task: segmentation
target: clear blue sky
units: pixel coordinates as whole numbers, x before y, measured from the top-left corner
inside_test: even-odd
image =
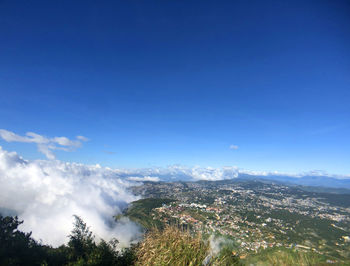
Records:
[[[50,137],[83,135],[91,140],[75,152],[56,152],[59,160],[93,163],[114,167],[135,167],[164,166],[172,164],[211,166],[215,167],[233,165],[252,170],[273,170],[296,172],[320,169],[339,174],[350,174],[350,1],[104,1],[0,1],[0,127],[22,135],[29,131]],[[7,143],[0,139],[0,145],[9,150],[15,150],[26,158],[44,158],[33,145],[25,143]],[[229,145],[238,145],[238,150],[229,149]]]

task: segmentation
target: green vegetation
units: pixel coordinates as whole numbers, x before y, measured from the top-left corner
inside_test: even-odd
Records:
[[[30,265],[40,265],[43,259],[47,259],[48,255],[45,251],[46,247],[39,244],[33,239],[31,237],[31,233],[26,233],[18,231],[17,227],[24,222],[23,221],[19,221],[17,217],[4,217],[0,216],[0,265],[25,265],[26,263]]]
[[[328,260],[323,256],[314,252],[307,251],[309,252],[298,251],[293,249],[281,248],[271,248],[261,251],[257,254],[251,255],[244,260],[244,264],[248,265],[267,266],[274,265],[278,266],[301,265],[329,265],[333,261]],[[339,265],[338,263],[334,265]]]
[[[97,244],[94,239],[94,237],[87,226],[80,217],[74,216],[75,219],[74,228],[69,237],[68,245],[63,245],[58,248],[53,248],[49,246],[43,245],[37,242],[31,237],[31,233],[25,233],[18,230],[18,226],[24,221],[19,221],[17,217],[4,217],[0,216],[0,265],[12,266],[13,265],[85,265],[89,266],[98,265],[133,265],[134,257],[134,253],[133,249],[125,249],[121,252],[117,251],[116,247],[119,242],[115,239],[109,242],[102,240]]]
[[[169,204],[173,202],[174,202],[174,200],[165,198],[148,198],[132,202],[131,206],[125,211],[125,216],[129,217],[131,220],[140,224],[145,228],[149,229],[155,227],[162,228],[163,224],[159,221],[157,220],[153,220],[150,214],[153,209],[156,208],[163,206],[163,204]],[[120,217],[116,217],[117,219]]]
[[[311,191],[306,191],[297,186],[289,186],[278,183],[274,184],[257,181],[224,180],[215,182],[193,182],[151,183],[139,188],[134,192],[140,191],[144,197],[157,198],[170,198],[177,201],[162,207],[153,209],[148,217],[149,223],[178,224],[195,232],[199,232],[203,235],[210,235],[219,233],[223,236],[232,236],[237,244],[237,253],[242,254],[259,253],[265,249],[273,247],[283,247],[288,248],[292,246],[299,250],[311,251],[326,256],[331,261],[339,263],[348,263],[350,256],[350,223],[349,194],[329,193],[315,189]]]
[[[74,228],[69,236],[68,244],[53,248],[35,241],[29,233],[20,232],[17,228],[22,222],[16,217],[0,217],[0,265],[158,265],[314,265],[349,265],[349,210],[341,206],[348,206],[347,202],[340,201],[349,199],[347,195],[305,191],[298,188],[254,182],[234,183],[209,183],[170,183],[148,184],[141,194],[150,197],[133,202],[123,214],[115,217],[116,221],[125,215],[146,229],[145,238],[138,244],[123,250],[118,249],[118,240],[96,242],[87,225],[78,216],[74,216]]]
[[[17,229],[22,222],[16,217],[0,217],[0,265],[85,265],[90,266],[107,265],[223,265],[326,265],[333,262],[326,257],[311,251],[299,251],[289,248],[268,248],[257,253],[249,253],[247,257],[237,253],[232,241],[225,239],[218,244],[213,245],[212,240],[205,237],[200,233],[193,233],[174,225],[167,225],[162,229],[154,227],[149,230],[142,241],[136,246],[120,251],[116,249],[118,242],[115,238],[111,242],[102,241],[96,243],[93,235],[80,217],[74,215],[74,228],[69,236],[69,241],[67,245],[63,245],[58,248],[43,245],[32,239],[30,233],[23,233]],[[160,205],[150,201],[144,201],[149,207]]]
[[[232,254],[232,250],[223,248],[219,254],[211,254],[209,242],[203,240],[201,234],[191,235],[189,231],[182,230],[175,226],[168,226],[163,230],[159,230],[158,228],[154,228],[148,232],[143,242],[139,246],[137,250],[137,260],[136,265],[204,265],[239,265],[239,259]]]

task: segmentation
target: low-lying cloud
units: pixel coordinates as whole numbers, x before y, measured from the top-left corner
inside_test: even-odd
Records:
[[[137,176],[133,176],[135,177],[128,177],[127,180],[136,181],[140,182],[145,181],[156,182],[160,181],[159,177],[155,176],[151,177],[153,176],[142,176],[144,177]]]
[[[263,178],[267,179],[271,177],[283,177],[300,178],[309,176],[320,177],[330,177],[338,179],[349,179],[350,175],[340,175],[328,174],[327,172],[318,170],[298,173],[287,173],[275,171],[255,171],[243,169],[236,166],[212,167],[202,167],[198,166],[190,167],[179,165],[172,165],[167,167],[160,167],[128,169],[114,169],[113,171],[121,177],[134,181],[197,181],[201,180],[214,181],[225,180],[249,176],[252,178]]]
[[[58,150],[67,151],[71,151],[82,146],[82,142],[88,141],[88,138],[81,136],[77,136],[75,141],[63,136],[59,137],[48,138],[44,136],[31,132],[26,132],[25,136],[21,136],[10,131],[4,129],[0,129],[0,137],[4,140],[8,142],[13,142],[32,143],[36,144],[39,152],[43,153],[48,159],[55,159],[55,155],[54,155],[53,151]]]
[[[114,222],[113,216],[120,213],[129,202],[139,199],[126,189],[133,183],[119,177],[114,170],[98,166],[90,166],[72,163],[66,163],[58,161],[44,160],[27,161],[14,152],[7,152],[0,147],[0,208],[16,214],[24,221],[20,229],[24,231],[32,231],[34,239],[40,239],[46,244],[57,246],[67,242],[67,238],[72,228],[74,214],[80,216],[90,227],[97,238],[109,239],[116,237],[122,245],[127,244],[141,236],[141,232],[138,226],[127,219],[123,219],[117,223]]]

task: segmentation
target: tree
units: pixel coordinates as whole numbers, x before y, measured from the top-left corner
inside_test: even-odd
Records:
[[[24,222],[18,220],[18,217],[2,217],[0,214],[0,265],[10,266],[17,265],[68,265],[101,266],[106,265],[132,265],[135,258],[133,248],[127,249],[120,252],[117,249],[118,240],[114,239],[108,242],[102,240],[96,245],[93,234],[89,229],[86,224],[79,216],[75,216],[74,227],[69,237],[68,245],[63,245],[57,248],[40,244],[31,237],[31,233],[25,233],[18,230],[18,226]]]
[[[74,228],[69,236],[68,248],[70,249],[69,260],[71,265],[105,266],[114,265],[133,265],[134,256],[133,255],[134,253],[132,249],[125,249],[121,253],[117,250],[118,240],[114,239],[108,242],[102,239],[100,241],[98,244],[95,243],[93,235],[89,228],[83,220],[78,216],[74,215],[75,220],[74,224]]]
[[[69,236],[68,248],[69,247],[71,251],[70,254],[70,260],[76,261],[77,260],[81,259],[85,261],[87,261],[87,259],[92,252],[96,247],[93,234],[92,233],[89,229],[86,224],[79,216],[75,215],[74,216],[75,220],[74,224],[74,228]]]
[[[17,229],[19,225],[23,223],[23,221],[19,221],[17,216],[13,217],[8,216],[4,217],[0,216],[0,265],[41,265],[45,260],[45,254],[44,250],[41,245],[31,238],[31,233],[26,233],[22,232]]]

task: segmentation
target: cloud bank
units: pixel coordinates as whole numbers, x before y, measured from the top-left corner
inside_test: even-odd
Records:
[[[113,222],[113,216],[120,213],[123,208],[130,202],[139,199],[126,190],[132,183],[124,179],[118,178],[114,170],[98,166],[92,166],[48,160],[27,161],[14,152],[7,152],[0,147],[0,209],[13,212],[25,221],[21,226],[21,230],[33,233],[33,237],[37,240],[41,239],[43,243],[55,246],[65,243],[72,228],[73,214],[80,216],[90,227],[97,238],[110,239],[115,236],[121,243],[125,245],[140,237],[141,233],[138,226],[125,218],[117,223]],[[65,143],[66,139],[59,139],[60,143]]]
[[[276,177],[284,176],[282,177],[300,178],[309,176],[320,177],[330,177],[338,179],[349,179],[350,175],[336,175],[327,173],[327,172],[318,170],[298,173],[288,173],[276,171],[255,171],[243,169],[236,166],[212,167],[202,167],[198,166],[190,167],[179,165],[173,165],[166,167],[139,168],[137,169],[114,169],[113,171],[119,176],[134,181],[187,181],[197,181],[201,180],[214,181],[224,180],[248,176],[259,178],[263,176],[266,180],[270,177]]]
[[[27,132],[25,136],[18,135],[13,132],[4,129],[0,129],[0,137],[4,140],[8,142],[36,143],[38,151],[42,153],[49,159],[55,159],[55,156],[53,152],[55,150],[71,151],[82,146],[82,142],[88,141],[88,138],[81,136],[77,136],[75,140],[71,140],[66,137],[58,137],[48,138],[44,136],[31,132]]]
[[[139,177],[141,176],[136,176],[134,177],[128,177],[127,180],[136,181],[140,182],[145,181],[156,182],[160,181],[160,178],[156,176],[150,177],[152,176],[147,176]]]

